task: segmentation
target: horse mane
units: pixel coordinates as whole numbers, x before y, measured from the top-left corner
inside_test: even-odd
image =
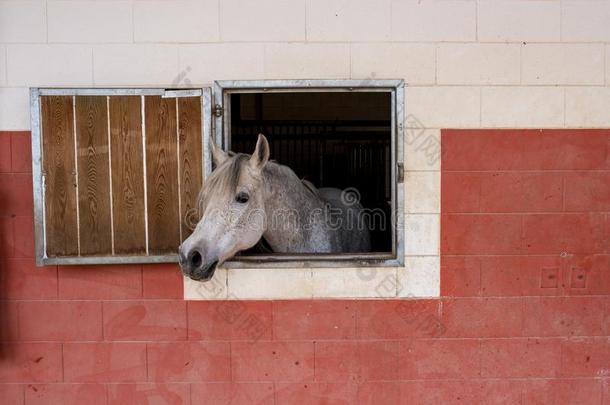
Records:
[[[229,152],[229,159],[212,171],[211,175],[204,181],[204,184],[199,193],[197,199],[197,204],[199,211],[199,217],[201,218],[211,198],[214,194],[235,193],[238,185],[241,172],[244,166],[249,160],[252,155],[240,153]],[[317,189],[310,181],[303,179],[299,179],[305,189],[318,198],[321,198]],[[279,164],[271,159],[267,164],[273,164],[279,169],[280,173],[296,177],[295,173],[287,166]]]
[[[321,198],[318,190],[313,183],[305,179],[301,179],[302,184],[304,185],[306,189],[316,196],[316,197]]]

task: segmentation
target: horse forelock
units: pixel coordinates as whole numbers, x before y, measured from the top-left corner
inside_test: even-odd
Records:
[[[213,196],[217,196],[226,195],[227,193],[234,194],[238,186],[241,173],[243,168],[251,156],[244,154],[234,154],[224,163],[213,171],[209,177],[205,182],[198,196],[198,200],[199,216],[203,215],[205,209]]]

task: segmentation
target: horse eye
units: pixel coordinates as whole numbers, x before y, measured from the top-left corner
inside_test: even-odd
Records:
[[[243,204],[249,201],[249,196],[248,194],[244,192],[241,192],[237,194],[235,198],[236,202]]]

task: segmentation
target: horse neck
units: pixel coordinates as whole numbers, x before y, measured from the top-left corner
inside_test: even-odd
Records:
[[[265,195],[265,211],[268,223],[267,228],[263,236],[275,252],[302,252],[323,251],[329,249],[324,232],[325,224],[321,221],[312,221],[311,214],[314,209],[321,212],[324,207],[324,203],[317,195],[307,188],[299,178],[289,168],[270,162],[264,173]],[[273,227],[273,221],[280,222],[286,212],[295,215],[296,221],[287,221],[288,226]]]

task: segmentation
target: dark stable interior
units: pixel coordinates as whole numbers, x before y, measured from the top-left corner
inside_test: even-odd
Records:
[[[251,154],[254,149],[258,133],[263,133],[269,141],[272,159],[291,168],[298,176],[311,182],[317,187],[356,188],[360,194],[360,202],[365,208],[383,211],[383,220],[377,215],[371,234],[372,252],[392,252],[391,218],[391,94],[387,92],[287,92],[283,93],[239,93],[231,95],[231,148],[234,152]],[[246,252],[249,256],[261,251],[260,247]]]

